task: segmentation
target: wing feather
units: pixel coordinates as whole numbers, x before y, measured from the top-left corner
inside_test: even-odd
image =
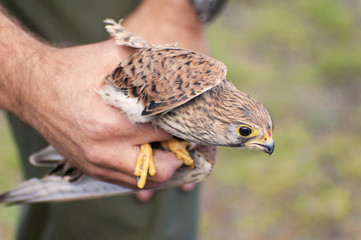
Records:
[[[144,109],[142,113],[143,116],[150,116],[166,112],[185,103],[199,95],[218,85],[226,76],[226,66],[221,62],[213,58],[183,49],[165,48],[161,49],[157,48],[146,48],[137,51],[122,62],[107,78],[115,87],[123,91],[127,91],[128,96],[137,98],[143,103]]]

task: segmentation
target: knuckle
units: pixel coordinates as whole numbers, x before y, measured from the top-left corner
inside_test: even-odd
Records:
[[[105,137],[110,137],[116,135],[116,134],[119,130],[119,125],[115,118],[109,117],[98,117],[96,118],[92,118],[84,119],[83,123],[84,129],[85,127],[86,131],[90,138],[97,140],[97,139],[101,139]]]
[[[104,151],[99,147],[95,145],[91,145],[93,146],[88,146],[84,151],[85,158],[92,164],[95,165],[102,165],[106,164],[107,161],[105,156],[103,153]]]
[[[106,137],[111,137],[115,136],[118,131],[118,129],[115,125],[109,124],[99,123],[95,123],[90,126],[89,131],[90,134],[93,139],[103,139]]]

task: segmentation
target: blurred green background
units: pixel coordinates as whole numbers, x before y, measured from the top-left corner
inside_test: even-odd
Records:
[[[11,135],[10,129],[8,126],[4,113],[0,111],[0,193],[10,188],[15,186],[15,184],[19,183],[21,179],[20,171],[20,167],[16,150],[14,141]],[[0,240],[7,240],[14,239],[14,231],[16,226],[16,222],[18,210],[18,207],[7,207],[0,204]]]
[[[268,108],[275,123],[274,135],[276,146],[274,154],[270,157],[260,152],[226,148],[221,147],[214,173],[203,183],[200,234],[200,240],[237,239],[297,240],[346,239],[359,239],[361,235],[361,61],[361,2],[357,0],[235,0],[229,2],[224,11],[208,28],[212,55],[228,65],[228,78],[241,90],[256,98]],[[0,192],[21,181],[13,143],[4,120],[0,117]],[[0,207],[0,239],[12,239],[17,209]]]

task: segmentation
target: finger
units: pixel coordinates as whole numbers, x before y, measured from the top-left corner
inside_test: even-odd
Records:
[[[135,190],[139,190],[138,186],[137,188],[137,183],[138,179],[136,176],[130,175],[120,172],[112,170],[106,169],[100,169],[98,175],[94,175],[93,177],[100,181],[102,181],[122,186],[123,187]],[[144,188],[145,189],[152,189],[159,188],[163,186],[163,183],[160,183],[149,181],[148,180]]]
[[[183,162],[176,157],[175,154],[167,151],[159,150],[155,149],[153,152],[154,156],[154,162],[156,170],[156,174],[153,176],[148,176],[147,181],[149,181],[159,183],[163,183],[169,180],[173,175],[176,170],[181,166],[182,166]]]
[[[134,124],[135,130],[134,128],[135,134],[134,132],[133,140],[139,144],[141,144],[153,142],[157,142],[164,141],[168,140],[172,138],[172,135],[161,128],[160,128],[149,123],[145,124]]]
[[[94,166],[92,170],[91,169],[92,173],[85,173],[90,176],[100,181],[102,181],[122,186],[123,187],[131,189],[138,189],[137,186],[137,177],[127,174],[129,173],[124,173],[120,171],[116,171],[112,169],[107,169],[100,167]]]
[[[136,193],[136,195],[137,199],[141,201],[142,202],[148,202],[153,196],[155,192],[154,190],[142,190]]]
[[[95,149],[96,147],[92,149],[98,157],[93,159],[91,163],[99,169],[108,170],[112,170],[116,172],[121,172],[133,177],[136,164],[136,160],[140,152],[139,146],[130,146],[125,144],[117,146],[107,146],[103,148]],[[173,153],[166,151],[155,149],[153,149],[153,160],[155,165],[156,173],[153,177],[147,176],[148,181],[159,183],[163,183],[169,179],[178,168],[182,165],[182,161],[177,158]],[[101,176],[107,177],[103,171],[101,174],[97,174],[98,176],[103,175]]]
[[[93,123],[89,126],[98,134],[94,134],[91,136],[95,139],[100,136],[101,137],[105,134],[110,137],[121,139],[126,139],[130,142],[139,144],[152,142],[157,141],[162,141],[170,139],[173,136],[160,128],[155,126],[150,123],[132,123],[123,112],[109,106],[106,106],[106,111],[110,111],[103,114],[107,117],[102,117],[100,122]],[[99,125],[104,127],[99,128]],[[103,141],[103,138],[98,139]]]
[[[119,141],[113,141],[111,142],[99,143],[86,148],[86,152],[85,156],[90,164],[99,168],[104,169],[113,170],[126,173],[133,176],[136,163],[136,159],[140,152],[139,146],[134,146],[130,144]]]
[[[88,174],[102,181],[110,182],[116,184],[130,188],[136,189],[137,178],[134,174],[137,156],[139,153],[139,147],[134,150],[135,154],[127,148],[123,153],[117,153],[113,155],[109,155],[99,162],[93,162],[91,167],[94,169],[86,171]],[[160,188],[165,182],[169,180],[176,170],[182,165],[182,161],[176,158],[176,157],[173,153],[160,150],[154,150],[153,153],[156,172],[155,176],[147,176],[145,189],[154,188]]]
[[[195,188],[196,184],[194,183],[187,183],[189,184],[184,184],[180,186],[180,189],[186,192],[190,192],[191,191]]]

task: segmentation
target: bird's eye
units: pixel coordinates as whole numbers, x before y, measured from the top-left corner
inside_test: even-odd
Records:
[[[246,137],[251,135],[253,131],[250,127],[243,125],[241,125],[238,129],[239,134],[242,136]]]

